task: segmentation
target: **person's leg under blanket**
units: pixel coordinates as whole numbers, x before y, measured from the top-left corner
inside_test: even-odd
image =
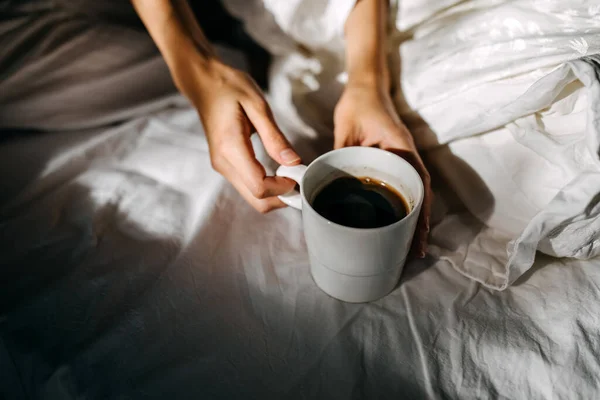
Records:
[[[99,7],[99,2],[89,2],[90,8],[80,1],[70,2],[35,0],[36,1],[3,2],[0,24],[0,46],[3,50],[0,59],[0,127],[7,129],[13,128],[50,130],[59,129],[76,129],[112,123],[131,117],[142,108],[157,103],[176,92],[167,68],[158,51],[136,16],[129,2],[101,2],[105,7]],[[94,10],[95,16],[89,15]]]
[[[79,129],[114,123],[181,101],[165,63],[129,1],[113,0],[98,2],[91,0],[0,0],[0,77],[0,129],[31,129],[50,130]],[[236,21],[225,12],[218,1],[194,10],[209,39],[233,47],[249,47],[253,59],[262,59],[267,53],[257,54],[256,46],[243,39],[239,28],[235,38],[230,33],[236,26]]]

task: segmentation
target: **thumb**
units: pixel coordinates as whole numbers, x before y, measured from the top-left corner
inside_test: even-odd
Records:
[[[275,121],[271,110],[267,103],[264,99],[260,99],[260,101],[254,100],[241,103],[251,123],[256,129],[268,154],[281,165],[295,165],[299,163],[301,159],[298,155],[292,148],[290,144],[278,127]]]

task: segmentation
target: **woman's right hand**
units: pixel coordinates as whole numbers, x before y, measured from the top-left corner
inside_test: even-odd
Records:
[[[227,179],[254,208],[263,213],[285,206],[277,197],[290,191],[296,184],[287,178],[267,176],[264,168],[256,159],[250,140],[251,134],[256,131],[268,153],[278,164],[291,166],[300,163],[300,159],[275,123],[271,110],[258,87],[250,76],[221,62],[197,22],[187,0],[131,0],[134,6],[167,63],[176,86],[193,104],[197,110],[204,127],[209,146],[212,166]]]
[[[267,176],[264,168],[256,159],[250,140],[252,133],[256,131],[269,155],[279,164],[291,166],[300,163],[300,158],[295,152],[275,122],[270,108],[257,85],[248,74],[230,67],[214,58],[207,59],[200,54],[186,57],[184,62],[178,64],[171,69],[176,86],[193,104],[197,110],[204,127],[210,151],[211,162],[214,169],[225,177],[254,208],[262,213],[286,206],[277,197],[293,189],[295,182],[286,178],[274,176]]]

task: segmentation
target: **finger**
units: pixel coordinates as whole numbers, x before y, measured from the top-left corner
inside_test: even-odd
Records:
[[[420,158],[415,159],[414,164],[412,163],[422,179],[424,192],[423,195],[423,200],[421,208],[416,232],[413,244],[415,256],[423,259],[426,255],[428,238],[430,229],[429,222],[430,218],[432,194],[430,186],[430,176]]]
[[[421,258],[425,257],[427,250],[428,244],[428,240],[430,229],[430,218],[432,199],[433,195],[428,182],[426,182],[426,178],[424,178],[424,198],[420,215],[418,227],[418,235],[416,238],[418,239],[417,246],[417,255]]]
[[[244,110],[250,121],[257,131],[268,154],[278,163],[284,165],[294,165],[299,164],[301,160],[297,153],[292,148],[290,144],[278,127],[275,121],[271,110],[267,103],[262,97],[257,95],[255,98],[248,99],[241,103]]]
[[[245,135],[232,135],[227,142],[227,148],[223,151],[226,162],[227,172],[223,174],[231,181],[239,179],[245,186],[248,191],[257,199],[263,199],[284,194],[292,190],[295,186],[295,182],[287,178],[276,176],[273,177],[267,176],[264,168],[256,159],[249,136]]]
[[[271,197],[263,199],[258,199],[250,192],[241,178],[233,173],[229,181],[240,194],[254,209],[263,214],[265,214],[276,209],[283,208],[287,206],[280,200],[276,197]]]
[[[414,257],[424,258],[426,254],[428,237],[430,228],[429,224],[430,218],[432,197],[430,176],[421,158],[415,150],[409,150],[401,148],[394,148],[393,146],[385,149],[400,156],[409,162],[416,170],[419,174],[423,182],[424,194],[423,201],[413,243],[411,252]],[[398,147],[406,145],[398,143]]]
[[[259,199],[255,198],[253,194],[247,189],[243,183],[238,184],[234,184],[234,186],[245,200],[256,210],[261,213],[264,214],[274,210],[286,207],[286,204],[281,201],[278,197],[271,197],[263,199]]]
[[[350,124],[344,122],[335,124],[334,129],[334,149],[339,149],[348,146],[348,139],[352,133],[352,129]]]
[[[410,254],[411,258],[425,258],[427,251],[427,247],[429,232],[429,212],[430,196],[427,195],[428,191],[426,189],[417,225],[411,248]]]

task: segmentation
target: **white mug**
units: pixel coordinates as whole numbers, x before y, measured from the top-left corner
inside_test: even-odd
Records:
[[[396,285],[402,272],[414,235],[424,195],[423,183],[417,171],[404,159],[390,152],[370,147],[348,147],[326,153],[316,159],[308,166],[301,165],[289,167],[280,165],[275,175],[291,178],[299,184],[300,192],[294,191],[279,197],[287,205],[302,210],[305,235],[309,256],[311,273],[316,284],[327,294],[342,301],[356,303],[374,301],[388,294]],[[408,216],[392,224],[377,228],[362,229],[344,226],[330,221],[319,214],[311,205],[319,191],[339,176],[349,176],[374,178],[391,186],[403,196],[409,208]]]

